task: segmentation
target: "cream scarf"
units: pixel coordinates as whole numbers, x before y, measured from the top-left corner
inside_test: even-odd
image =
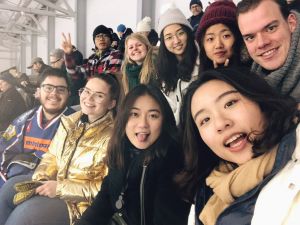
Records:
[[[271,151],[251,160],[240,166],[234,169],[230,163],[221,162],[219,166],[215,168],[207,178],[206,180],[206,184],[213,189],[214,194],[208,201],[200,214],[199,218],[203,223],[205,225],[214,225],[217,219],[221,212],[233,202],[236,198],[241,196],[255,187],[270,173],[273,167],[275,160],[277,149],[277,147]]]

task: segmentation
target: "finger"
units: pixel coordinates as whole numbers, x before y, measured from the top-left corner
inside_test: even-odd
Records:
[[[72,43],[71,40],[71,36],[69,32],[68,35],[70,45]]]
[[[215,69],[218,68],[218,65],[216,61],[214,59],[213,61],[213,65]]]
[[[64,43],[66,41],[67,41],[66,37],[63,31],[62,34]]]
[[[229,61],[228,57],[225,61],[224,65],[226,68],[229,64]]]

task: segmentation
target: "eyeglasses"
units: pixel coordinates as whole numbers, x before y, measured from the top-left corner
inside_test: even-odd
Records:
[[[56,86],[49,84],[42,84],[41,86],[43,91],[45,91],[47,93],[51,93],[55,90],[56,90],[58,94],[64,94],[68,92],[68,88],[64,86]]]
[[[105,38],[109,38],[109,36],[110,35],[101,33],[99,34],[98,34],[94,37],[98,39],[103,38],[104,39]]]
[[[56,63],[62,59],[63,58],[60,58],[56,60],[49,63],[52,65]]]
[[[173,41],[175,36],[179,39],[183,37],[184,34],[185,36],[186,32],[183,30],[182,29],[178,30],[175,34],[168,34],[165,36],[164,37],[165,42],[168,42]]]
[[[101,92],[93,91],[87,88],[82,88],[80,89],[79,90],[79,96],[83,98],[85,98],[92,97],[96,103],[102,103],[102,102],[107,94]]]

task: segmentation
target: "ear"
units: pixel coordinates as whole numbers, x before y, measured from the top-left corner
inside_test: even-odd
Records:
[[[116,105],[116,100],[114,100],[116,99],[112,100],[110,106],[108,108],[109,110],[113,109]]]
[[[293,33],[295,31],[297,24],[297,19],[295,14],[294,13],[290,13],[287,19],[287,22],[289,26],[290,31]]]

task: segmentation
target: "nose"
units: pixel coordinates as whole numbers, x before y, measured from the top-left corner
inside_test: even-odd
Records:
[[[215,42],[216,40],[215,44],[216,42],[215,47],[216,49],[223,48],[223,43],[220,37],[216,37]]]
[[[139,117],[138,126],[142,128],[148,127],[149,123],[148,124],[148,119],[146,115],[143,115]]]
[[[176,43],[180,42],[180,40],[177,35],[176,33],[173,37],[173,41],[176,45]]]
[[[215,122],[214,121],[215,127],[218,133],[222,133],[225,130],[231,127],[232,127],[233,123],[232,120],[221,115],[218,116],[214,118]]]
[[[257,44],[258,48],[262,48],[266,47],[269,43],[268,39],[263,35],[264,34],[259,33],[257,35]]]

